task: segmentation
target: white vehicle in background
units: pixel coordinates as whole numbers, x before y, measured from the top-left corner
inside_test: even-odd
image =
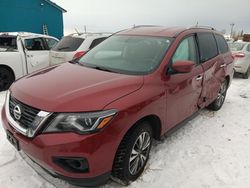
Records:
[[[237,42],[232,42],[228,43],[231,50],[233,54],[235,60],[234,61],[234,69],[236,73],[241,73],[243,76],[243,78],[248,79],[248,78],[250,74],[250,42],[236,41]]]
[[[50,52],[50,63],[53,64],[57,64],[67,62],[80,57],[84,55],[87,51],[91,49],[103,41],[111,35],[112,34],[104,33],[89,33],[79,34],[75,33],[64,37],[60,40],[58,44],[53,47]]]
[[[58,39],[50,36],[38,34],[23,32],[10,32],[8,33],[0,33],[0,91],[7,90],[14,81],[19,78],[25,75],[44,68],[50,66],[49,61],[49,51],[52,47],[58,43]]]

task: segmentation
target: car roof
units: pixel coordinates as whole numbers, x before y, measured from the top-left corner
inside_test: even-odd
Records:
[[[2,32],[1,34],[0,32],[0,36],[14,36],[29,37],[44,37],[47,38],[45,37],[54,38],[56,39],[56,38],[51,36],[34,33],[28,32]]]
[[[68,36],[80,38],[84,38],[85,40],[85,38],[94,37],[94,38],[101,37],[110,37],[108,36],[112,35],[112,33],[74,33],[67,35]]]
[[[137,35],[156,36],[160,36],[175,37],[181,33],[188,30],[192,31],[193,30],[194,32],[203,31],[215,32],[215,29],[208,27],[192,27],[188,28],[184,27],[173,27],[155,26],[136,26],[132,28],[118,32],[116,33],[119,35]]]

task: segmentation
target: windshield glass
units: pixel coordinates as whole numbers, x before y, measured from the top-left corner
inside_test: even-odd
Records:
[[[1,36],[0,39],[0,51],[12,51],[17,49],[16,37],[8,36]]]
[[[233,42],[234,43],[229,43],[229,46],[232,51],[239,51],[243,49],[245,45],[245,43]]]
[[[79,64],[89,67],[125,74],[132,74],[134,75],[147,74],[156,69],[161,62],[165,54],[171,43],[172,39],[164,37],[138,36],[127,36],[117,35],[111,37],[107,39],[103,42],[90,51],[79,60]]]

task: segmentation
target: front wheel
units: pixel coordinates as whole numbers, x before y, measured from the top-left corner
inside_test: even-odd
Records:
[[[227,81],[226,81],[222,82],[222,83],[216,99],[207,107],[208,109],[216,111],[220,109],[224,103],[227,91]]]
[[[140,176],[144,169],[149,157],[150,149],[151,151],[152,139],[152,130],[150,125],[146,122],[142,122],[133,129],[128,132],[123,139],[116,153],[116,154],[113,166],[112,175],[113,177],[117,178],[127,185],[130,181],[134,181],[135,180]]]

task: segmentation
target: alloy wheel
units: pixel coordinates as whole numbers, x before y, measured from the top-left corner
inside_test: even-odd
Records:
[[[227,88],[226,82],[223,82],[220,88],[220,91],[218,92],[217,101],[217,105],[220,106],[222,105],[225,99]]]
[[[138,137],[132,149],[132,150],[129,161],[129,171],[132,175],[136,175],[144,166],[148,158],[150,149],[151,142],[151,138],[148,132],[142,132]]]

